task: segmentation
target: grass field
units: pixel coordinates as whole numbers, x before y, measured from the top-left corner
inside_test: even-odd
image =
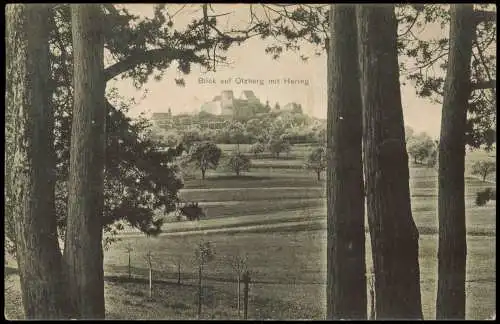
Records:
[[[199,201],[209,217],[198,222],[169,222],[164,226],[165,234],[155,238],[147,238],[141,234],[127,233],[105,253],[106,299],[107,319],[196,319],[197,269],[194,260],[194,248],[201,239],[215,243],[216,259],[205,268],[203,319],[237,319],[235,275],[231,267],[231,258],[239,254],[247,254],[252,277],[249,302],[249,319],[324,319],[326,217],[324,180],[317,181],[314,173],[298,168],[283,166],[300,165],[296,159],[269,160],[263,159],[257,161],[262,165],[239,177],[220,170],[210,172],[204,181],[197,179],[188,181],[180,194],[184,201]],[[467,319],[486,319],[495,314],[496,260],[496,201],[480,208],[474,205],[475,194],[478,190],[496,185],[466,176],[466,215],[468,239],[467,286]],[[437,270],[437,174],[435,169],[411,166],[410,171],[410,183],[413,216],[421,234],[420,249],[421,286],[424,316],[428,320],[435,317],[436,276]],[[21,317],[19,284],[14,261],[9,261],[6,273],[5,315],[10,319]],[[144,257],[148,250],[153,254],[154,297],[149,298],[147,292],[147,269]],[[127,254],[124,250],[128,243],[134,248],[132,253],[133,279],[127,279]],[[467,165],[485,157],[482,152],[467,154]],[[305,155],[309,148],[302,146],[293,149],[291,156]],[[177,286],[177,261],[181,262],[182,284]],[[367,265],[371,267],[370,243],[367,238]],[[234,149],[234,145],[227,145],[225,151]]]

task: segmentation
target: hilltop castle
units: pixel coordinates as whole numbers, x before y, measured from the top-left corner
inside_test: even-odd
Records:
[[[209,113],[216,115],[220,115],[229,116],[233,115],[233,111],[237,100],[247,102],[251,102],[260,103],[260,101],[255,95],[253,91],[246,90],[241,93],[239,100],[235,98],[232,90],[225,90],[227,91],[222,91],[220,95],[215,96],[210,102],[207,102],[202,105],[200,110]]]

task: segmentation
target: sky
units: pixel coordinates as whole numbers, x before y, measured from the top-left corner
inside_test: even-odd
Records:
[[[113,80],[109,85],[117,87],[122,96],[138,99],[144,97],[130,111],[131,117],[140,113],[168,112],[169,107],[174,114],[198,111],[203,103],[211,100],[223,90],[233,90],[235,97],[239,97],[243,90],[253,90],[256,96],[264,103],[268,100],[272,107],[277,102],[282,106],[291,102],[301,103],[305,113],[320,118],[326,118],[327,103],[326,54],[319,56],[312,55],[306,63],[300,57],[300,53],[286,52],[276,61],[271,55],[265,53],[265,48],[271,42],[255,38],[229,49],[227,55],[232,64],[228,67],[221,67],[215,72],[206,73],[198,66],[193,65],[189,75],[182,75],[173,66],[168,70],[161,81],[150,80],[140,91],[134,87],[131,80]],[[411,83],[407,82],[401,89],[403,109],[405,124],[410,126],[417,132],[425,132],[434,137],[439,137],[441,113],[440,105],[431,103],[428,99],[418,98]],[[231,12],[226,24],[233,26],[240,25],[247,21],[248,5],[234,4],[217,5],[216,12]],[[174,19],[175,26],[181,26],[191,19],[193,15],[201,15],[201,11],[186,8]],[[143,16],[152,16],[152,4],[126,5],[133,13]],[[177,86],[174,80],[179,77],[184,77],[185,87]],[[302,53],[312,53],[312,46],[302,46]],[[215,80],[215,84],[206,82],[206,80]],[[148,90],[144,96],[144,89]],[[287,82],[288,79],[296,82]]]

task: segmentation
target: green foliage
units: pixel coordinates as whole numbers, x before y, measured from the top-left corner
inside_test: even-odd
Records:
[[[432,158],[434,153],[436,149],[435,141],[431,137],[425,133],[420,133],[420,134],[409,137],[407,141],[407,146],[408,154],[413,157],[415,163],[421,164],[425,160]],[[434,155],[434,160],[436,157]]]
[[[398,4],[395,11],[398,22],[398,38],[396,44],[400,59],[400,72],[402,77],[415,85],[417,95],[428,98],[433,102],[441,103],[444,89],[444,76],[446,71],[449,42],[447,37],[433,31],[437,28],[446,29],[450,22],[449,5],[437,4]],[[471,81],[473,90],[469,99],[468,120],[466,132],[466,143],[473,148],[483,147],[490,150],[496,141],[496,91],[494,85],[496,78],[496,19],[485,19],[479,21],[476,28],[473,52]],[[301,43],[305,42],[316,47],[315,54],[320,56],[328,48],[329,28],[329,5],[309,4],[283,5],[262,4],[263,9],[268,22],[269,33],[276,39],[275,43],[266,48],[266,52],[276,59],[285,51],[299,52],[302,59],[307,61],[308,57],[301,53]],[[491,4],[476,4],[475,9],[496,13],[496,8]]]
[[[164,150],[154,141],[147,138],[146,134],[151,126],[144,116],[134,120],[125,116],[126,106],[119,110],[108,104],[107,126],[107,142],[105,168],[105,201],[103,219],[104,233],[116,234],[116,231],[121,229],[120,220],[124,220],[149,235],[156,235],[161,231],[162,219],[155,219],[154,211],[160,209],[167,213],[175,210],[178,190],[183,186],[178,167],[173,164],[174,158],[181,153],[182,148]],[[62,234],[64,230],[67,208],[67,178],[69,161],[66,160],[69,155],[69,146],[59,148],[58,179],[56,183],[56,211]],[[69,129],[57,128],[62,132],[69,132]]]
[[[205,140],[200,129],[197,127],[189,127],[182,132],[181,137],[181,141],[185,147],[188,151],[197,143],[202,141]]]
[[[427,167],[432,168],[436,167],[438,162],[438,150],[437,148],[433,150],[430,156],[428,157],[427,162]]]
[[[210,241],[204,242],[202,241],[198,243],[198,244],[195,251],[195,257],[199,265],[204,265],[214,260],[216,255],[215,250],[215,246]]]
[[[291,151],[291,144],[287,141],[285,140],[281,137],[274,137],[269,141],[268,146],[269,151],[273,154],[278,158],[279,158],[280,153],[284,153],[283,152],[287,153]]]
[[[449,41],[446,37],[436,36],[415,31],[424,31],[428,25],[441,25],[441,29],[449,25],[450,17],[447,6],[438,4],[429,4],[417,6],[399,5],[396,10],[403,32],[399,35],[398,48],[400,54],[406,56],[400,65],[404,77],[415,84],[417,95],[428,98],[433,102],[441,103],[444,90],[444,76],[446,72]],[[470,146],[476,148],[483,146],[487,149],[491,149],[496,140],[496,97],[495,90],[487,83],[494,83],[496,76],[496,41],[496,21],[480,20],[476,27],[471,66],[471,82],[473,91],[469,99],[468,118],[466,133],[466,143]],[[475,10],[495,11],[490,5],[477,5]]]
[[[116,91],[111,88],[108,97],[117,101],[102,108],[108,111],[107,125],[108,139],[105,178],[105,211],[103,217],[104,231],[111,233],[121,227],[113,224],[120,219],[125,219],[133,225],[150,234],[158,233],[161,221],[153,218],[153,211],[161,207],[166,213],[174,208],[178,189],[183,187],[178,168],[173,159],[182,149],[162,150],[156,140],[148,139],[149,125],[143,117],[133,121],[125,116],[128,104],[116,96]],[[241,42],[254,35],[245,31],[216,32],[216,18],[197,17],[182,31],[175,30],[171,15],[164,4],[156,5],[152,18],[142,18],[131,14],[128,10],[104,3],[106,18],[105,48],[111,61],[105,71],[106,80],[119,76],[132,79],[137,87],[142,86],[152,75],[157,81],[174,60],[180,72],[190,73],[190,64],[195,63],[211,69],[226,60],[220,53],[226,51],[232,44]],[[50,81],[54,114],[54,143],[56,154],[56,210],[61,234],[63,234],[66,215],[67,190],[66,185],[68,176],[73,97],[72,79],[73,63],[70,5],[60,4],[52,8],[50,39]],[[210,33],[204,32],[208,25]],[[181,84],[182,80],[178,78],[177,83]],[[12,235],[10,229],[7,237]]]
[[[202,172],[202,176],[204,177],[205,171],[208,169],[215,169],[218,167],[222,152],[220,148],[216,144],[212,142],[203,141],[194,144],[189,151],[189,155],[188,160],[196,165]]]
[[[229,169],[234,172],[238,176],[239,176],[241,172],[248,171],[249,171],[251,164],[251,162],[249,158],[245,155],[239,152],[233,152],[229,157],[226,164]]]
[[[293,110],[292,108],[292,113],[298,114],[302,114],[303,113],[302,106],[301,104],[297,104],[299,105],[294,105]]]
[[[487,176],[492,173],[496,171],[496,164],[494,161],[480,160],[475,162],[472,166],[472,174],[480,176],[483,182],[485,181]]]
[[[250,101],[235,99],[233,109],[234,114],[233,117],[234,119],[242,122],[247,121],[256,115],[262,113],[267,113],[271,110],[259,102]]]
[[[257,158],[258,154],[265,152],[266,148],[264,144],[260,142],[257,142],[250,147],[249,152],[253,154],[254,154],[255,158],[256,156]]]
[[[319,179],[319,175],[322,171],[326,170],[327,164],[326,153],[326,149],[323,147],[319,147],[315,149],[309,154],[309,155],[306,161],[305,166],[309,169],[314,170],[318,175]]]
[[[485,189],[476,193],[476,197],[475,202],[477,206],[482,206],[486,205],[487,202],[491,200],[496,200],[496,190],[494,190],[491,188],[485,188]]]
[[[243,143],[248,142],[247,140],[248,136],[242,123],[241,123],[237,121],[233,121],[226,126],[225,131],[227,135],[230,139],[229,143],[239,144]]]
[[[415,133],[414,129],[409,126],[405,126],[404,128],[405,132],[405,139],[406,143],[413,137]]]

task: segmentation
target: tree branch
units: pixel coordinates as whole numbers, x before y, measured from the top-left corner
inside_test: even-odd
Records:
[[[476,21],[476,25],[482,22],[492,22],[496,21],[497,15],[497,13],[493,11],[477,10],[475,10],[474,15]]]
[[[396,37],[400,37],[404,36],[410,32],[410,31],[413,27],[417,21],[418,17],[419,19],[420,11],[417,11],[417,12],[413,21],[404,33],[396,35],[398,36]]]
[[[486,81],[478,81],[471,84],[471,87],[472,91],[476,90],[487,89],[496,89],[496,80],[488,80]]]
[[[105,69],[105,82],[143,63],[152,63],[164,61],[184,60],[188,60],[193,63],[201,63],[205,60],[195,54],[193,50],[188,49],[184,50],[174,49],[175,48],[167,48],[155,49],[132,55],[125,59],[112,65]]]
[[[479,43],[477,33],[475,33],[475,44],[478,51],[479,57],[489,81],[496,83],[493,79],[485,60],[483,51]],[[493,88],[493,93],[495,97],[496,95],[494,90]]]

